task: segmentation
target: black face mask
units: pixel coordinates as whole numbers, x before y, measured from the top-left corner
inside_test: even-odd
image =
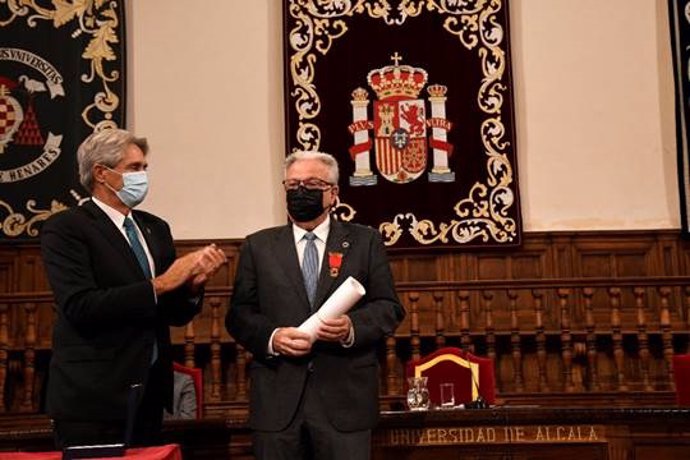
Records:
[[[287,206],[290,216],[297,222],[308,222],[313,220],[320,216],[324,211],[323,202],[323,190],[309,190],[300,185],[296,190],[287,190]]]

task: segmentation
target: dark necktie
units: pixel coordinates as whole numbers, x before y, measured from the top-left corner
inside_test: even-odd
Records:
[[[153,278],[145,251],[138,236],[134,222],[131,217],[127,217],[124,222],[125,231],[131,247],[142,270],[147,279]],[[152,364],[157,360],[158,354],[158,348],[157,341],[154,341],[151,362]]]
[[[133,221],[131,217],[127,217],[124,222],[124,228],[131,247],[140,266],[147,279],[151,279],[152,275],[145,251],[140,241]]]
[[[318,253],[315,242],[316,236],[313,232],[308,232],[303,237],[306,241],[303,255],[302,270],[305,287],[310,304],[313,309],[317,286],[318,274]]]

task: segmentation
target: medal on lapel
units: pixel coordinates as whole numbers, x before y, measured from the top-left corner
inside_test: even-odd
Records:
[[[336,278],[339,274],[340,269],[342,262],[343,254],[339,252],[328,252],[328,258],[330,274],[331,278]]]

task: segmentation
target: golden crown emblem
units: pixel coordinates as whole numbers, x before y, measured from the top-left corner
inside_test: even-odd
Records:
[[[368,97],[368,92],[363,88],[359,87],[354,90],[353,90],[351,94],[354,101],[366,101]]]
[[[435,85],[430,85],[427,89],[428,94],[432,97],[438,98],[439,97],[445,97],[445,96],[447,92],[447,87],[443,85],[437,84],[433,84]]]
[[[377,69],[372,70],[367,76],[367,80],[372,89],[375,91],[379,99],[384,99],[396,96],[401,96],[413,98],[417,98],[419,94],[426,84],[428,77],[427,72],[423,69],[406,65],[400,65],[399,62],[402,58],[397,52],[390,58],[394,61],[394,65],[390,65]]]

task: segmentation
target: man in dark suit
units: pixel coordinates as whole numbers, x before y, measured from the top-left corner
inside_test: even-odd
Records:
[[[173,380],[169,325],[185,325],[200,310],[204,283],[226,260],[225,256],[214,244],[177,259],[168,223],[151,214],[132,209],[143,200],[148,189],[147,171],[147,141],[120,129],[107,129],[89,136],[77,150],[81,184],[92,193],[92,199],[79,206],[55,215],[42,227],[41,242],[44,265],[57,302],[53,336],[53,352],[48,375],[47,410],[53,420],[57,446],[123,442],[128,396],[133,386],[143,385],[143,396],[136,412],[134,442],[140,444],[155,443],[160,430],[163,408],[171,405]]]
[[[235,339],[252,353],[250,416],[256,458],[268,460],[309,458],[362,460],[369,458],[371,430],[378,418],[378,388],[379,376],[376,349],[382,338],[392,333],[404,316],[404,311],[398,300],[385,251],[378,233],[369,227],[332,220],[328,213],[338,197],[338,165],[332,156],[316,152],[296,152],[286,158],[284,183],[291,225],[262,230],[248,237],[241,251],[230,309],[226,318],[226,326]],[[315,343],[297,327],[314,312],[349,275],[355,278],[366,288],[366,294],[347,314],[331,320],[322,319]]]

